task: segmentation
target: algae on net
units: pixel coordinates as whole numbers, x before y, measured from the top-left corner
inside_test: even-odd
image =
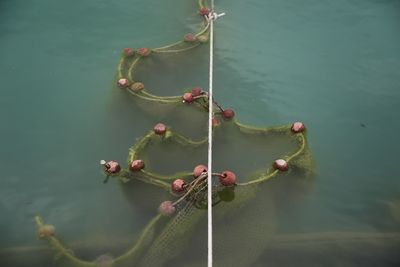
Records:
[[[148,267],[165,266],[204,266],[206,239],[204,232],[205,211],[207,195],[207,179],[215,178],[213,189],[213,200],[216,228],[224,227],[215,232],[216,252],[222,255],[235,254],[228,259],[216,258],[217,266],[245,266],[255,261],[262,253],[267,242],[277,226],[275,215],[275,205],[272,194],[259,191],[268,185],[263,183],[289,168],[289,174],[297,176],[309,173],[312,168],[312,163],[307,143],[304,125],[300,123],[278,127],[260,128],[248,126],[237,122],[232,109],[225,109],[208,96],[207,92],[198,87],[188,88],[186,84],[177,85],[169,79],[163,88],[157,88],[161,83],[145,82],[151,68],[174,67],[178,61],[183,71],[192,66],[190,55],[197,52],[197,58],[204,58],[205,47],[201,44],[208,42],[209,20],[204,18],[203,25],[197,34],[185,35],[184,40],[159,48],[124,49],[118,68],[116,85],[134,98],[134,103],[142,109],[144,115],[158,118],[168,125],[159,124],[141,139],[130,149],[128,161],[129,167],[124,169],[115,161],[102,162],[107,179],[114,176],[119,177],[123,191],[130,200],[145,200],[145,207],[150,208],[149,215],[153,213],[161,201],[167,198],[159,207],[160,214],[154,216],[144,228],[134,244],[119,256],[114,257],[109,254],[103,254],[94,260],[81,258],[61,242],[39,216],[35,218],[41,238],[46,238],[57,252],[58,264],[70,266],[144,266]],[[192,170],[196,165],[205,163],[207,142],[206,135],[208,111],[209,104],[215,109],[213,122],[215,148],[214,155],[216,173],[208,174],[206,170],[199,174]],[[198,6],[200,15],[208,15],[209,11],[204,0],[198,0]],[[196,240],[204,249],[188,250],[187,245],[190,240]],[[178,193],[171,185],[178,177],[182,183],[182,192]],[[253,252],[244,258],[240,252],[244,244]],[[139,181],[149,184],[145,195],[141,194],[142,187],[137,185]],[[196,74],[204,72],[201,64],[195,64]],[[178,96],[163,96],[177,93],[180,86],[184,87]],[[232,235],[238,228],[242,234]],[[226,168],[234,172],[225,172]],[[206,79],[199,79],[199,83]]]

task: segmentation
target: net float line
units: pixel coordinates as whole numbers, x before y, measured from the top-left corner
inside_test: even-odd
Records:
[[[265,170],[260,170],[256,172],[260,174],[250,181],[242,183],[238,182],[235,185],[242,186],[264,182],[275,176],[281,171],[287,171],[288,169],[281,169],[276,165],[276,161],[283,160],[289,166],[304,169],[308,171],[312,170],[312,161],[309,156],[309,152],[305,128],[299,132],[293,132],[293,124],[289,125],[274,127],[258,127],[248,126],[238,122],[233,119],[230,123],[236,129],[248,135],[255,135],[278,134],[287,135],[295,140],[297,144],[297,150],[290,154],[282,156],[270,165],[272,167]],[[137,160],[143,160],[146,156],[146,151],[150,145],[156,145],[163,142],[172,142],[183,147],[189,147],[193,148],[206,146],[208,139],[194,140],[177,133],[167,127],[162,134],[157,134],[154,130],[150,131],[140,139],[136,143],[129,151],[128,162],[131,163]],[[165,175],[143,168],[137,171],[133,172],[128,169],[122,169],[118,174],[108,174],[110,175],[120,177],[124,183],[128,182],[132,179],[140,179],[155,184],[169,190],[169,184],[165,183],[179,178],[186,179],[193,176],[193,172],[189,171],[182,171],[169,175]],[[304,157],[307,160],[298,160]]]
[[[162,97],[156,96],[145,91],[144,85],[138,86],[139,81],[134,81],[133,76],[135,68],[141,60],[149,56],[162,50],[169,50],[175,53],[185,51],[195,47],[196,42],[201,43],[208,40],[200,37],[204,37],[203,33],[209,34],[209,27],[207,23],[201,35],[197,34],[190,37],[198,38],[194,40],[185,40],[187,36],[183,40],[161,49],[142,48],[136,51],[132,49],[124,50],[125,55],[120,61],[118,69],[118,85],[145,100],[156,101],[163,103],[174,104],[182,101],[182,96]],[[193,175],[193,173],[187,172],[182,172],[177,174],[180,178],[186,184],[192,185],[190,192],[174,202],[168,200],[163,202],[159,209],[167,215],[171,215],[177,212],[177,206],[186,203],[184,209],[186,213],[179,212],[172,218],[163,232],[165,232],[177,225],[182,227],[182,220],[189,221],[193,221],[199,212],[195,212],[195,208],[200,208],[203,203],[205,190],[212,190],[213,194],[219,187],[205,185],[206,178],[191,181],[182,179],[186,175]],[[107,176],[121,176],[126,182],[135,179],[161,187],[170,191],[175,196],[173,189],[168,181],[174,178],[173,176],[163,176],[144,169],[144,166],[138,169],[134,176],[131,169],[122,169],[118,162],[112,161],[104,163],[104,170]],[[163,250],[167,249],[163,245],[168,238],[168,234],[164,235],[162,234],[153,241],[148,239],[150,236],[154,236],[152,222],[150,222],[149,228],[146,227],[143,234],[137,243],[126,253],[116,259],[112,259],[105,257],[100,257],[102,261],[106,261],[118,267],[118,263],[128,260],[129,256],[136,255],[138,258],[139,252],[146,244],[152,244],[150,249],[157,248],[157,243]],[[305,155],[307,150],[306,148],[305,135],[301,132],[297,132],[303,127],[290,127],[291,132],[298,135],[297,140],[304,143],[303,148],[289,156],[276,160],[273,165],[276,169],[272,172],[274,176],[279,173],[277,169],[288,170],[287,165],[290,160],[292,163],[301,162],[298,159],[300,155]],[[214,122],[216,117],[220,118],[222,122],[228,121],[238,126],[243,132],[252,133],[261,133],[265,131],[255,127],[247,127],[243,124],[239,124],[234,117],[235,115],[232,109],[222,109],[218,104],[214,103],[219,108],[219,112],[214,113],[209,125],[218,126]],[[71,260],[78,266],[90,266],[97,265],[97,260],[93,261],[80,260],[68,249],[66,249],[59,241],[55,247],[62,255]],[[212,174],[219,177],[222,184],[228,185],[233,187],[239,185],[243,187],[247,184],[240,184],[236,183],[236,176],[228,171],[221,173]],[[182,137],[176,139],[179,143],[190,146],[196,145],[189,138]],[[45,238],[52,238],[54,235],[52,227],[48,227],[41,231]],[[170,135],[172,131],[162,130],[157,133],[153,132],[153,137],[160,138]],[[205,6],[203,1],[199,0],[199,5],[201,8],[199,14],[211,12]],[[251,185],[265,181],[269,179],[262,176],[246,185]],[[160,221],[162,216],[155,216],[156,220],[153,225]],[[284,132],[283,127],[278,127],[274,130]],[[129,263],[134,264],[136,259],[132,258]],[[145,263],[153,257],[147,257],[144,261]],[[200,106],[204,108],[209,103],[204,103]],[[147,241],[145,243],[141,241],[142,237]],[[194,206],[190,204],[192,201],[196,202]],[[180,48],[181,45],[188,45],[184,48]],[[209,109],[214,105],[208,105]],[[212,179],[206,179],[208,183]],[[193,227],[193,223],[187,227]],[[207,204],[211,204],[210,200]]]
[[[204,22],[204,27],[196,34],[186,34],[182,40],[162,47],[150,49],[151,48],[141,48],[136,51],[130,48],[125,48],[118,65],[117,70],[117,80],[123,79],[127,79],[129,85],[136,82],[133,76],[135,69],[139,64],[141,60],[151,55],[151,53],[179,53],[187,51],[197,47],[203,43],[208,42],[210,27],[210,21],[203,16],[201,10],[209,10],[206,6],[206,0],[198,0],[199,13],[202,17]],[[134,90],[129,90],[132,94],[142,98],[142,99],[152,101],[154,99],[160,102],[165,103],[174,102],[168,100],[178,100],[178,97],[174,96],[168,97],[162,97],[156,96],[150,93],[140,93]],[[193,39],[187,40],[188,35]],[[123,88],[129,89],[129,86]]]

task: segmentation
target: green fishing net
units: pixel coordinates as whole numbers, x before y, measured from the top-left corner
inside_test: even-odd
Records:
[[[125,168],[115,161],[102,162],[107,182],[119,181],[123,192],[128,198],[140,196],[140,183],[144,183],[155,192],[152,196],[143,196],[142,201],[155,215],[142,230],[138,238],[129,244],[124,253],[118,256],[105,253],[95,259],[82,257],[60,241],[63,233],[55,233],[55,229],[38,216],[35,219],[38,229],[39,237],[47,239],[56,252],[59,266],[141,266],[145,267],[168,266],[205,266],[206,238],[207,179],[213,176],[213,205],[215,257],[215,266],[249,266],[257,260],[271,241],[272,236],[278,226],[276,220],[276,195],[284,185],[286,195],[292,185],[298,190],[312,171],[312,160],[308,147],[305,127],[301,122],[277,127],[254,127],[238,122],[232,109],[224,107],[209,97],[207,92],[197,85],[204,85],[204,79],[187,84],[173,74],[178,68],[206,74],[208,64],[203,60],[208,54],[209,22],[205,17],[202,26],[197,33],[182,34],[182,40],[159,48],[124,49],[118,67],[115,90],[123,90],[144,115],[164,119],[135,143],[128,153],[128,163]],[[208,175],[206,168],[208,143],[207,137],[208,113],[209,105],[213,105],[214,114],[213,125],[213,168],[216,172]],[[201,18],[210,12],[205,0],[199,0],[197,4]],[[158,78],[166,80],[161,88],[151,81]],[[187,249],[189,242],[195,242],[199,248],[195,251]],[[165,73],[158,73],[153,70],[166,69]],[[294,198],[294,194],[287,199]]]

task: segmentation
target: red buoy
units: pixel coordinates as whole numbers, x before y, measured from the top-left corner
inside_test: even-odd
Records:
[[[165,201],[161,203],[159,207],[159,212],[164,215],[167,216],[168,216],[172,215],[175,211],[176,210],[171,201]]]
[[[228,109],[223,110],[222,114],[225,119],[232,119],[235,115],[234,111],[230,108],[226,108]]]
[[[139,159],[137,160],[132,161],[129,167],[130,170],[133,171],[139,171],[144,168],[145,164],[144,163],[142,160]]]
[[[204,165],[198,165],[194,168],[193,173],[194,177],[196,178],[200,176],[203,172],[207,172],[208,170],[208,168]]]
[[[159,123],[155,125],[153,129],[155,134],[160,135],[164,135],[166,133],[167,129],[166,125],[162,124],[163,123]]]
[[[38,230],[38,234],[39,238],[47,238],[51,237],[55,235],[55,228],[54,226],[49,224],[44,224],[46,225],[41,225]]]
[[[210,11],[208,8],[204,7],[203,7],[199,9],[199,15],[204,16],[209,16],[207,15],[211,12]]]
[[[151,51],[151,49],[147,48],[141,48],[139,49],[138,49],[137,53],[141,56],[145,56],[143,57],[150,55]]]
[[[138,92],[144,89],[144,84],[140,82],[134,82],[136,83],[131,84],[130,89],[134,90],[132,91]]]
[[[118,162],[113,160],[109,161],[104,164],[105,171],[110,174],[114,174],[118,173],[121,169],[121,168]]]
[[[219,126],[220,124],[220,120],[219,122],[218,118],[214,117],[212,119],[212,126],[215,127]]]
[[[175,179],[171,185],[171,189],[172,187],[173,192],[180,193],[184,191],[185,189],[186,182],[182,179],[176,179],[176,181]]]
[[[208,38],[209,39],[207,35],[201,35],[197,37],[197,39],[200,43],[204,43],[208,42]]]
[[[202,94],[202,88],[200,87],[193,87],[191,92],[194,97],[199,96]]]
[[[235,184],[236,182],[236,176],[233,172],[226,170],[228,171],[224,171],[219,177],[219,180],[222,185],[226,186],[230,186]]]
[[[189,42],[195,42],[196,40],[196,36],[194,34],[190,33],[186,34],[184,37],[184,41]]]
[[[293,133],[300,133],[304,131],[305,129],[305,125],[301,122],[294,122],[292,125],[291,129]]]
[[[282,171],[287,171],[289,167],[287,161],[286,161],[283,159],[278,159],[274,161],[274,168],[279,170]]]
[[[124,48],[123,52],[124,50],[124,55],[128,57],[133,56],[135,52],[132,48]]]
[[[191,93],[185,93],[182,98],[183,98],[184,102],[190,103],[193,102],[194,98],[193,99],[193,94]]]
[[[124,78],[122,78],[118,80],[117,85],[121,88],[126,88],[129,84],[129,83],[128,79]]]

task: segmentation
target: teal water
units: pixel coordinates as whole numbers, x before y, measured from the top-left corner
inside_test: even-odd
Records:
[[[344,249],[322,251],[285,249],[285,255],[260,253],[253,266],[292,266],[296,264],[314,262],[318,266],[396,266],[400,261],[398,257],[400,222],[400,191],[397,136],[400,129],[398,118],[400,103],[400,1],[355,0],[325,1],[237,1],[217,0],[217,8],[228,14],[216,24],[215,93],[219,102],[234,108],[240,121],[254,125],[279,125],[301,120],[307,125],[310,145],[317,172],[305,193],[297,193],[296,204],[284,197],[275,213],[279,233],[288,235],[338,232],[386,234],[394,238],[390,241],[381,241],[376,251],[366,244],[350,248],[339,242],[334,244]],[[0,0],[0,113],[2,124],[0,133],[1,147],[0,227],[1,231],[0,249],[41,246],[45,243],[36,239],[33,217],[39,214],[55,226],[64,243],[89,242],[103,243],[109,240],[136,239],[141,229],[156,212],[137,199],[137,206],[128,201],[117,182],[103,184],[98,162],[104,158],[125,162],[129,148],[159,120],[161,116],[138,116],[142,111],[120,92],[112,89],[121,47],[156,47],[176,41],[184,34],[198,28],[199,22],[192,1],[123,1],[114,2],[99,0],[76,1]],[[0,253],[0,266],[32,266],[20,259],[24,253]],[[180,86],[186,86],[185,80],[200,82],[197,73],[175,76]],[[286,191],[278,185],[272,185],[288,196],[296,190],[295,185]],[[152,197],[153,192],[144,187],[144,196]],[[98,255],[88,253],[93,260]]]

